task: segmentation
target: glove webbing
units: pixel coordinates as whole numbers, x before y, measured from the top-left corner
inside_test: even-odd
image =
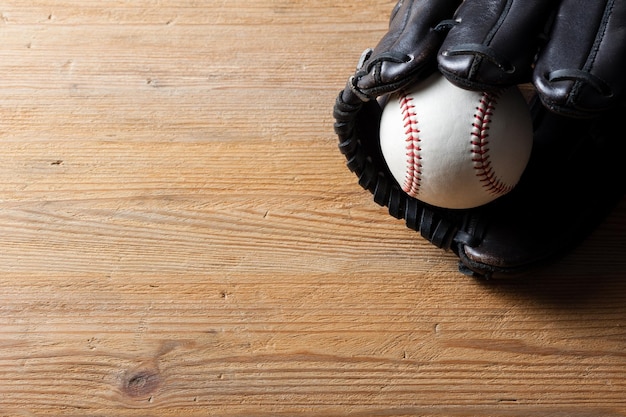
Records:
[[[465,231],[460,229],[459,225],[463,224],[463,214],[449,210],[431,207],[403,192],[388,171],[379,168],[382,164],[376,164],[374,160],[379,159],[381,155],[373,155],[367,152],[359,134],[357,123],[358,116],[365,106],[378,106],[375,100],[364,102],[356,98],[352,104],[344,100],[343,90],[337,98],[333,113],[335,120],[334,128],[339,140],[338,146],[341,153],[346,157],[348,169],[357,176],[359,185],[373,194],[373,198],[376,203],[388,208],[390,215],[398,219],[405,219],[407,227],[418,232],[426,239],[439,248],[446,250],[454,249],[453,243],[457,243],[472,246],[478,245],[478,239]]]

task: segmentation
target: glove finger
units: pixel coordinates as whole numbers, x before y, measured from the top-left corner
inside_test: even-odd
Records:
[[[577,0],[563,0],[559,10],[558,16],[553,25],[548,42],[539,55],[533,77],[533,81],[544,104],[553,111],[577,117],[591,116],[615,105],[623,93],[625,86],[624,68],[626,64],[626,32],[623,27],[626,22],[626,1],[618,0],[606,0],[581,3]]]
[[[486,90],[530,81],[532,66],[539,44],[540,36],[556,0],[466,0],[459,8],[455,16],[456,24],[449,32],[438,55],[439,69],[450,81],[462,87],[479,90]]]
[[[452,17],[461,0],[400,0],[392,12],[388,31],[374,49],[366,52],[351,82],[354,90],[365,99],[370,99],[399,89],[432,72],[436,69],[436,54],[443,40],[446,25],[438,25],[443,21]]]

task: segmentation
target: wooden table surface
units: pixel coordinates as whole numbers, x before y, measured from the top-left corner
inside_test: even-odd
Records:
[[[319,0],[178,1],[138,0],[9,0],[0,5],[0,368],[0,416],[372,416],[625,416],[626,408],[626,204],[622,204],[593,236],[565,259],[520,283],[484,284],[458,274],[454,257],[433,247],[377,206],[346,168],[332,129],[332,105],[364,48],[374,45],[384,32],[393,1]]]

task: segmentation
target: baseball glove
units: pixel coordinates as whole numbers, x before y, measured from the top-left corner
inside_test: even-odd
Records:
[[[566,253],[585,238],[624,195],[626,180],[621,163],[616,159],[626,148],[626,138],[612,134],[626,108],[621,102],[624,78],[608,65],[610,51],[617,53],[616,62],[626,63],[626,34],[621,33],[619,22],[626,21],[626,1],[602,1],[590,8],[583,2],[575,0],[549,1],[479,0],[400,0],[391,14],[389,30],[376,47],[363,53],[355,72],[334,104],[335,130],[348,167],[357,177],[360,185],[371,192],[376,203],[387,208],[392,216],[406,221],[406,225],[436,246],[459,255],[459,271],[476,277],[493,278],[515,276],[551,261]],[[438,70],[462,88],[486,90],[532,81],[537,93],[531,105],[534,128],[534,147],[530,162],[518,186],[509,194],[487,205],[473,209],[453,210],[430,206],[404,193],[388,170],[381,153],[378,132],[382,104],[387,95],[418,81]],[[568,18],[576,24],[586,12],[589,20],[584,26],[586,45],[574,45],[565,34],[567,22],[559,19]],[[570,46],[568,53],[558,49],[559,42]]]

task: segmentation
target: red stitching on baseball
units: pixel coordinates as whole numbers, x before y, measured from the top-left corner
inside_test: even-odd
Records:
[[[491,118],[495,109],[499,95],[493,94],[483,93],[474,115],[471,132],[471,145],[472,159],[476,174],[485,189],[490,193],[496,195],[507,194],[514,186],[505,183],[502,179],[498,178],[491,164],[489,150],[489,131]]]
[[[413,103],[413,98],[402,93],[399,98],[399,102],[404,124],[405,133],[407,164],[407,169],[404,183],[401,188],[409,195],[414,196],[418,194],[421,182],[421,149],[419,131],[417,124],[417,117]]]

